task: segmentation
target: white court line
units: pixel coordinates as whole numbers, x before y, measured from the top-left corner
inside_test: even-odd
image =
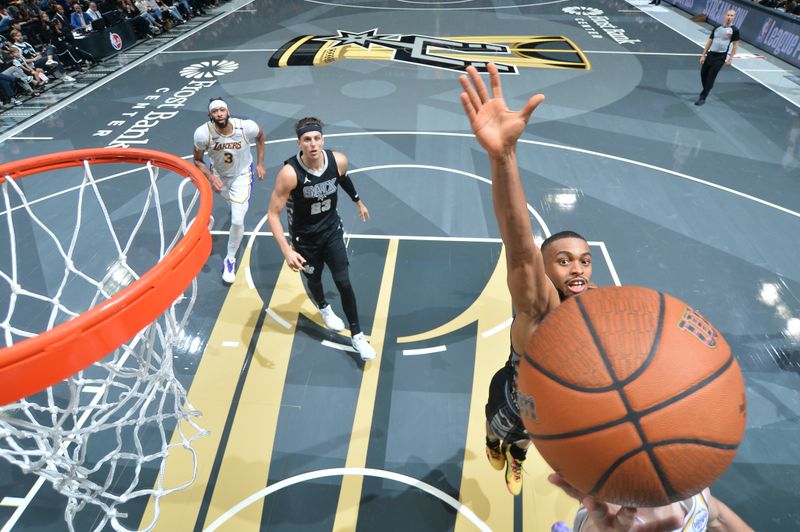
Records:
[[[26,137],[22,136],[24,137],[11,137],[7,140],[54,140],[54,137],[36,137],[32,136],[30,137]]]
[[[787,73],[786,70],[782,69],[752,69],[738,68],[743,72],[776,72]]]
[[[648,52],[626,51],[618,51],[596,50],[583,50],[584,53],[599,54],[635,55],[662,56],[682,56],[699,57],[701,53],[688,53],[666,52]]]
[[[375,6],[365,5],[347,4],[335,2],[327,2],[319,0],[305,0],[306,2],[335,7],[361,9],[401,11],[439,11],[488,10],[517,9],[527,7],[536,7],[567,2],[573,0],[555,0],[522,4],[518,4],[503,6],[458,7],[449,8],[446,5],[441,7],[413,7]]]
[[[669,174],[690,181],[694,182],[744,198],[791,215],[800,218],[800,213],[788,209],[751,195],[736,190],[731,188],[662,167],[622,157],[595,151],[543,142],[523,139],[519,139],[519,143],[531,144],[552,147],[601,157],[631,164]]]
[[[627,163],[664,173],[726,192],[780,211],[800,219],[800,213],[791,210],[751,195],[705,180],[662,167],[627,158],[591,150],[546,142],[523,139],[519,139],[518,143],[542,146],[557,149],[585,154]],[[377,132],[360,132],[332,133],[326,134],[326,138],[364,136],[436,136],[474,138],[472,133],[409,131],[381,131]],[[57,196],[80,187],[76,186],[33,201],[29,203],[31,205]],[[483,182],[490,183],[488,179],[468,173],[456,170],[443,169],[472,177]],[[296,142],[296,138],[291,137],[268,141],[264,144],[275,144],[287,142]],[[138,168],[98,180],[98,182],[129,173],[142,170]],[[349,173],[353,174],[373,168],[382,168],[382,165],[363,169],[356,169]],[[266,214],[259,223],[257,228],[261,227],[267,220]],[[212,231],[212,234],[227,234],[227,232]],[[403,165],[403,167],[415,166],[426,167],[423,165]],[[19,206],[12,209],[12,212],[23,207]],[[250,246],[254,234],[250,233],[252,239],[248,242]],[[429,167],[433,169],[442,169],[441,167]],[[183,156],[187,159],[193,156]],[[6,211],[0,211],[1,216]],[[543,220],[536,219],[543,224]]]
[[[451,496],[435,487],[421,480],[408,476],[384,470],[367,468],[334,468],[309,472],[285,479],[258,491],[227,510],[218,518],[206,528],[204,532],[214,532],[232,517],[251,504],[265,498],[271,494],[296,484],[321,478],[344,476],[354,476],[373,477],[396,481],[421,490],[433,496],[447,504],[465,517],[482,532],[491,532],[490,528],[469,508]]]
[[[599,246],[609,268],[610,273],[613,281],[616,286],[621,286],[621,282],[611,259],[610,255],[604,242],[600,241],[601,242],[590,242],[589,245],[595,245]]]
[[[17,507],[22,506],[25,502],[25,498],[13,497],[8,496],[0,500],[0,506],[5,507]]]
[[[407,349],[402,351],[403,356],[415,356],[448,351],[445,345],[441,345],[427,348],[411,349]]]
[[[343,351],[347,351],[355,353],[358,352],[351,346],[334,342],[328,340],[324,340],[320,343],[324,346]]]
[[[405,240],[434,241],[483,243],[498,243],[503,241],[499,238],[467,237],[448,237],[404,235],[378,234],[363,234],[347,233],[348,238],[371,240],[392,240],[390,239]],[[244,235],[252,237],[258,237],[273,236],[273,233],[268,231],[245,231]],[[229,235],[229,230],[215,230],[210,233],[214,236],[225,236]],[[288,237],[288,232],[283,234]]]
[[[509,318],[509,319],[498,325],[486,331],[480,335],[484,338],[487,338],[509,327],[513,321],[513,318]]]
[[[491,185],[491,180],[472,173],[456,169],[432,165],[406,164],[393,164],[389,165],[379,165],[368,167],[364,167],[349,171],[350,176],[362,172],[376,170],[403,168],[425,169],[457,174],[472,178],[487,184]],[[544,220],[534,208],[530,204],[526,202],[528,210],[537,220],[546,236],[550,236],[550,232],[548,227]]]
[[[274,311],[270,308],[266,308],[266,313],[274,320],[286,329],[290,329],[292,325],[282,318]]]
[[[221,347],[238,347],[240,344],[240,342],[236,341],[223,341],[221,345],[223,346]]]
[[[243,53],[252,53],[275,52],[279,49],[275,48],[267,48],[265,49],[216,49],[194,50],[166,50],[160,53],[165,54],[186,54],[209,53],[222,53],[226,54]]]

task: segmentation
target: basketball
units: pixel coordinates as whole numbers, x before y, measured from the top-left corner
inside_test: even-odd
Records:
[[[648,507],[661,506],[689,498],[712,484],[732,462],[745,430],[746,404],[743,378],[737,362],[724,338],[694,308],[666,294],[640,287],[625,286],[594,289],[565,301],[546,318],[530,339],[519,366],[518,399],[522,420],[540,454],[560,476],[579,490],[604,501],[627,506]]]

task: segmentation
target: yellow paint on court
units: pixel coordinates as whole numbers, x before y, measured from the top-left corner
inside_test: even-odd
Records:
[[[318,313],[304,290],[300,274],[291,271],[284,262],[268,307],[289,324],[287,328],[270,317],[266,318],[256,345],[254,355],[244,385],[205,525],[209,524],[233,506],[267,485],[271,459],[285,381],[299,314],[314,315]],[[220,530],[241,532],[260,530],[263,505],[257,503],[247,506],[231,518]]]
[[[230,289],[207,343],[188,394],[189,402],[203,414],[197,423],[209,432],[208,436],[196,440],[192,445],[197,454],[197,477],[194,483],[186,489],[169,495],[160,500],[160,513],[156,529],[162,531],[187,530],[193,528],[207,485],[239,376],[258,317],[263,307],[263,302],[257,291],[249,288],[242,273],[250,264],[250,248],[244,252],[236,280]],[[171,452],[165,460],[165,487],[177,486],[191,477],[192,467],[191,454],[187,451]],[[152,517],[155,506],[151,497],[142,523],[148,523]],[[237,347],[222,347],[225,341],[238,341]],[[180,443],[180,438],[174,436],[171,443]]]
[[[389,241],[375,314],[375,318],[371,331],[370,341],[377,354],[376,359],[366,363],[363,375],[354,417],[354,422],[345,467],[365,468],[380,369],[381,356],[383,351],[388,320],[388,315],[399,243],[396,238]],[[347,475],[342,478],[342,483],[333,530],[343,532],[355,530],[357,522],[363,483],[363,478],[355,475]]]

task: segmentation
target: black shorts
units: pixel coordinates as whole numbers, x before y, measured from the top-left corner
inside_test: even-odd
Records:
[[[292,238],[292,247],[307,261],[303,273],[308,277],[320,277],[323,265],[327,265],[335,280],[338,274],[346,273],[349,265],[342,226],[338,224],[336,229],[317,235],[302,235]]]
[[[485,409],[486,418],[492,432],[506,444],[528,439],[529,436],[523,425],[516,400],[516,393],[514,379],[515,369],[513,364],[509,362],[496,372],[491,381],[489,391],[489,397]]]

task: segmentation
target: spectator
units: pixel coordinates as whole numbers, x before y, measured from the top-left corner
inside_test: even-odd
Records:
[[[98,19],[102,18],[102,13],[98,9],[96,2],[90,2],[88,8],[85,13],[92,21],[98,20]]]
[[[53,7],[54,11],[51,17],[53,21],[57,19],[61,22],[63,27],[67,28],[72,29],[69,19],[66,14],[64,7],[58,3],[54,3]]]
[[[17,79],[17,83],[21,84],[27,93],[34,96],[39,96],[40,92],[33,87],[42,87],[45,83],[37,77],[41,73],[41,69],[34,69],[25,63],[18,48],[11,46],[10,51],[11,58],[10,65],[1,73],[9,75]]]
[[[0,32],[4,32],[9,29],[13,20],[6,7],[0,7]]]
[[[146,13],[141,13],[134,5],[131,0],[120,0],[119,8],[124,17],[132,21],[135,30],[139,35],[152,37],[161,34],[160,28],[152,17]]]
[[[74,68],[82,69],[87,66],[97,64],[97,59],[89,53],[78,48],[74,43],[74,37],[69,29],[65,31],[59,20],[54,20],[52,24],[51,35],[51,44],[54,46],[59,59],[62,63]]]
[[[157,25],[163,29],[162,24],[163,20],[161,16],[161,12],[155,3],[155,0],[149,1],[151,0],[135,0],[134,4],[142,15],[149,15],[155,21]]]
[[[16,106],[21,104],[22,102],[16,98],[16,90],[15,92],[16,79],[12,76],[0,73],[0,92],[2,92],[2,103],[4,109],[10,106]]]
[[[24,41],[23,35],[18,31],[12,31],[11,35],[13,39],[13,46],[19,49],[23,60],[31,67],[38,70],[47,69],[50,73],[58,75],[64,81],[74,83],[75,79],[64,73],[62,64],[55,58],[56,52],[54,46],[47,44],[43,50],[44,54],[38,51],[30,44]],[[36,72],[37,77],[46,82],[48,79],[42,77],[41,72]]]
[[[154,1],[163,14],[169,17],[175,25],[185,22],[177,6],[173,4],[168,5],[163,2],[163,0],[154,0]]]
[[[80,31],[87,32],[91,31],[91,25],[92,19],[84,12],[82,6],[78,1],[73,4],[73,12],[70,18],[70,24],[72,28]]]

